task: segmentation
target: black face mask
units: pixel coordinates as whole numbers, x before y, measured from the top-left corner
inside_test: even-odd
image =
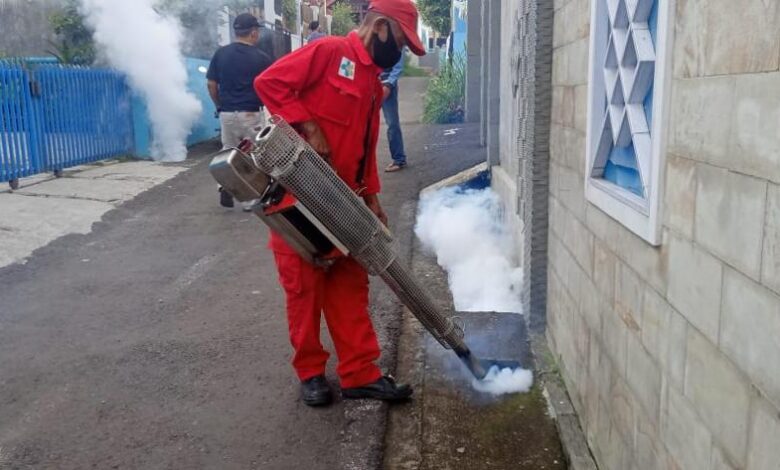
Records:
[[[374,37],[372,43],[372,58],[374,63],[380,68],[385,69],[393,67],[400,59],[402,55],[402,51],[398,47],[392,31],[388,28],[388,36],[386,41],[382,42],[376,33],[373,34]]]

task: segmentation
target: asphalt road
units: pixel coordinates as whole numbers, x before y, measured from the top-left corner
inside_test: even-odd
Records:
[[[277,469],[310,468],[314,469],[371,468],[380,465],[385,407],[353,402],[315,410],[302,405],[298,397],[298,383],[288,363],[290,355],[283,301],[270,253],[265,247],[268,232],[253,215],[218,207],[216,186],[207,171],[207,156],[214,146],[194,150],[195,167],[107,213],[88,235],[68,235],[36,251],[26,265],[13,265],[0,270],[0,468],[71,469]],[[408,259],[417,192],[421,187],[478,163],[479,153],[451,158],[442,152],[428,153],[425,147],[447,145],[446,126],[405,125],[410,167],[402,172],[384,175],[383,201],[404,256]],[[399,305],[382,285],[372,289],[374,318],[384,350],[382,366],[393,369],[400,314]],[[405,123],[415,122],[425,85],[422,79],[404,79],[401,89]],[[381,144],[380,166],[389,162],[386,143]]]

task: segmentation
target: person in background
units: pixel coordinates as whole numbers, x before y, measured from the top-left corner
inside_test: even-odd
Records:
[[[402,169],[407,165],[403,141],[403,137],[400,123],[398,95],[398,81],[403,71],[404,65],[404,56],[402,55],[399,61],[391,68],[386,69],[381,73],[380,77],[383,87],[383,94],[384,100],[382,104],[382,109],[387,128],[387,137],[393,162],[385,168],[385,172],[394,172]]]
[[[318,21],[312,21],[309,26],[310,32],[306,39],[307,43],[312,42],[316,40],[327,36],[326,34],[320,31],[320,26]]]
[[[329,36],[297,50],[278,60],[255,80],[255,87],[272,115],[278,115],[300,131],[315,151],[325,158],[341,179],[362,198],[369,209],[386,225],[387,219],[379,200],[380,185],[376,157],[383,89],[377,75],[384,69],[392,67],[399,61],[404,45],[417,55],[426,54],[417,35],[418,13],[412,0],[373,0],[359,29],[344,36]],[[323,313],[338,356],[337,372],[340,378],[342,398],[351,399],[365,398],[392,401],[406,400],[414,393],[410,386],[396,383],[392,377],[383,374],[376,364],[381,352],[369,313],[369,282],[366,270],[351,256],[342,256],[326,269],[311,264],[298,255],[279,234],[271,231],[270,244],[278,269],[280,283],[285,292],[290,340],[294,350],[292,364],[301,383],[302,402],[310,406],[328,405],[332,400],[332,390],[324,375],[329,354],[320,342],[320,326]]]
[[[217,50],[210,63],[207,73],[207,85],[210,96],[217,110],[221,126],[221,137],[223,149],[236,147],[242,139],[252,137],[256,128],[265,124],[265,116],[263,110],[263,104],[253,88],[253,79],[271,65],[272,59],[256,46],[259,36],[260,25],[256,17],[247,13],[241,13],[235,19],[233,25],[236,37],[236,41]],[[233,207],[234,203],[232,196],[220,187],[220,204],[224,207]],[[243,203],[245,212],[251,210],[252,202]]]

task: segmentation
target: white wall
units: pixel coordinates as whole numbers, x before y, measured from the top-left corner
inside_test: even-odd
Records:
[[[594,454],[603,469],[777,470],[780,457],[780,227],[780,2],[675,0],[671,114],[664,172],[662,245],[655,248],[584,199],[585,137],[587,122],[589,0],[556,0],[551,160],[548,337]]]

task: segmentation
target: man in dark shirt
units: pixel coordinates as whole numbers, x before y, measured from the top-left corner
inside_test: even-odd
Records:
[[[237,146],[242,139],[252,137],[256,128],[265,124],[265,116],[262,103],[253,88],[253,80],[272,63],[271,58],[256,46],[259,36],[260,25],[256,17],[246,12],[236,17],[233,24],[236,37],[236,41],[217,50],[212,59],[207,74],[209,94],[219,113],[223,149]],[[220,188],[220,204],[225,207],[233,207],[233,199],[231,195]],[[250,210],[251,203],[244,205],[244,210]]]

